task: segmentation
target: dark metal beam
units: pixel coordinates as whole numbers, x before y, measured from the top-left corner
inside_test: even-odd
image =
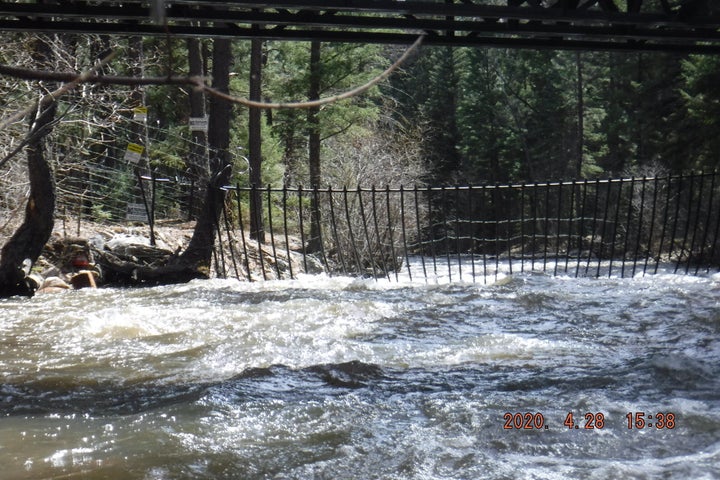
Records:
[[[168,0],[163,11],[157,9],[165,4],[161,1],[68,1],[57,4],[20,3],[0,0],[0,31],[29,31],[145,35],[161,35],[309,40],[375,43],[410,43],[420,34],[426,34],[426,44],[437,45],[609,50],[661,50],[677,52],[720,53],[720,12],[699,8],[707,14],[694,16],[680,7],[673,9],[665,5],[657,11],[649,11],[643,0],[627,0],[622,12],[612,0],[559,0],[548,8],[533,0],[508,0],[508,5],[499,5],[491,0],[429,0],[425,1],[371,0],[284,0],[266,3],[250,0],[219,1],[215,0]],[[710,0],[694,0],[701,4]]]

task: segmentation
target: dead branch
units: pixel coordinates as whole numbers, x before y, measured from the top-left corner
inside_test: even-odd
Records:
[[[68,82],[57,89],[41,97],[37,102],[23,110],[3,119],[0,123],[0,129],[4,129],[11,124],[19,121],[28,115],[36,111],[45,107],[70,91],[82,83],[87,82],[90,77],[93,76],[95,71],[105,65],[117,55],[117,51],[112,51],[98,62],[92,67],[79,75],[75,75],[73,79]],[[46,74],[50,72],[40,72]]]
[[[40,101],[47,102],[54,100],[68,92],[81,83],[132,85],[189,85],[230,102],[244,105],[251,108],[270,109],[300,109],[315,108],[359,95],[383,81],[393,74],[422,43],[424,35],[420,35],[414,43],[390,66],[383,72],[366,83],[343,93],[311,101],[285,102],[260,102],[241,97],[233,96],[219,91],[205,84],[204,78],[199,77],[169,76],[141,78],[122,76],[98,75],[94,72],[115,56],[115,51],[107,56],[98,64],[82,74],[43,71],[0,65],[0,74],[26,80],[36,80],[69,82],[58,89],[44,96]],[[0,128],[4,128],[11,123],[18,121],[36,108],[35,105],[0,122]]]

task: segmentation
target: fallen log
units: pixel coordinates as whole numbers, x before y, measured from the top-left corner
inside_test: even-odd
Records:
[[[215,237],[219,219],[225,199],[226,191],[222,188],[230,182],[231,166],[227,165],[212,176],[207,186],[202,211],[196,223],[190,243],[183,253],[174,252],[146,245],[136,245],[122,252],[105,249],[93,251],[95,262],[100,271],[101,277],[100,282],[104,285],[147,286],[185,283],[194,279],[209,278]]]

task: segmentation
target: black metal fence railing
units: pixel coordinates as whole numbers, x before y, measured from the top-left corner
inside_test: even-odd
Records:
[[[396,188],[251,188],[231,187],[218,234],[224,248],[218,250],[218,274],[252,280],[256,278],[294,278],[301,272],[322,271],[332,274],[375,277],[421,279],[444,277],[448,280],[483,281],[499,275],[538,270],[552,275],[625,277],[666,271],[687,274],[705,273],[720,266],[718,235],[720,228],[720,181],[716,173],[671,176],[504,185]],[[255,219],[255,231],[249,231],[250,219],[245,206],[253,194],[262,202],[262,219]]]

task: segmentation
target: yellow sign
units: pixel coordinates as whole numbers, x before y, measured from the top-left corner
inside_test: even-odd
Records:
[[[142,107],[135,107],[133,110],[134,115],[133,116],[133,120],[138,121],[146,121],[147,119],[148,108],[144,106],[140,106]]]
[[[132,143],[128,143],[127,149],[125,153],[124,160],[133,163],[138,163],[140,160],[144,151],[144,146],[138,144]]]

